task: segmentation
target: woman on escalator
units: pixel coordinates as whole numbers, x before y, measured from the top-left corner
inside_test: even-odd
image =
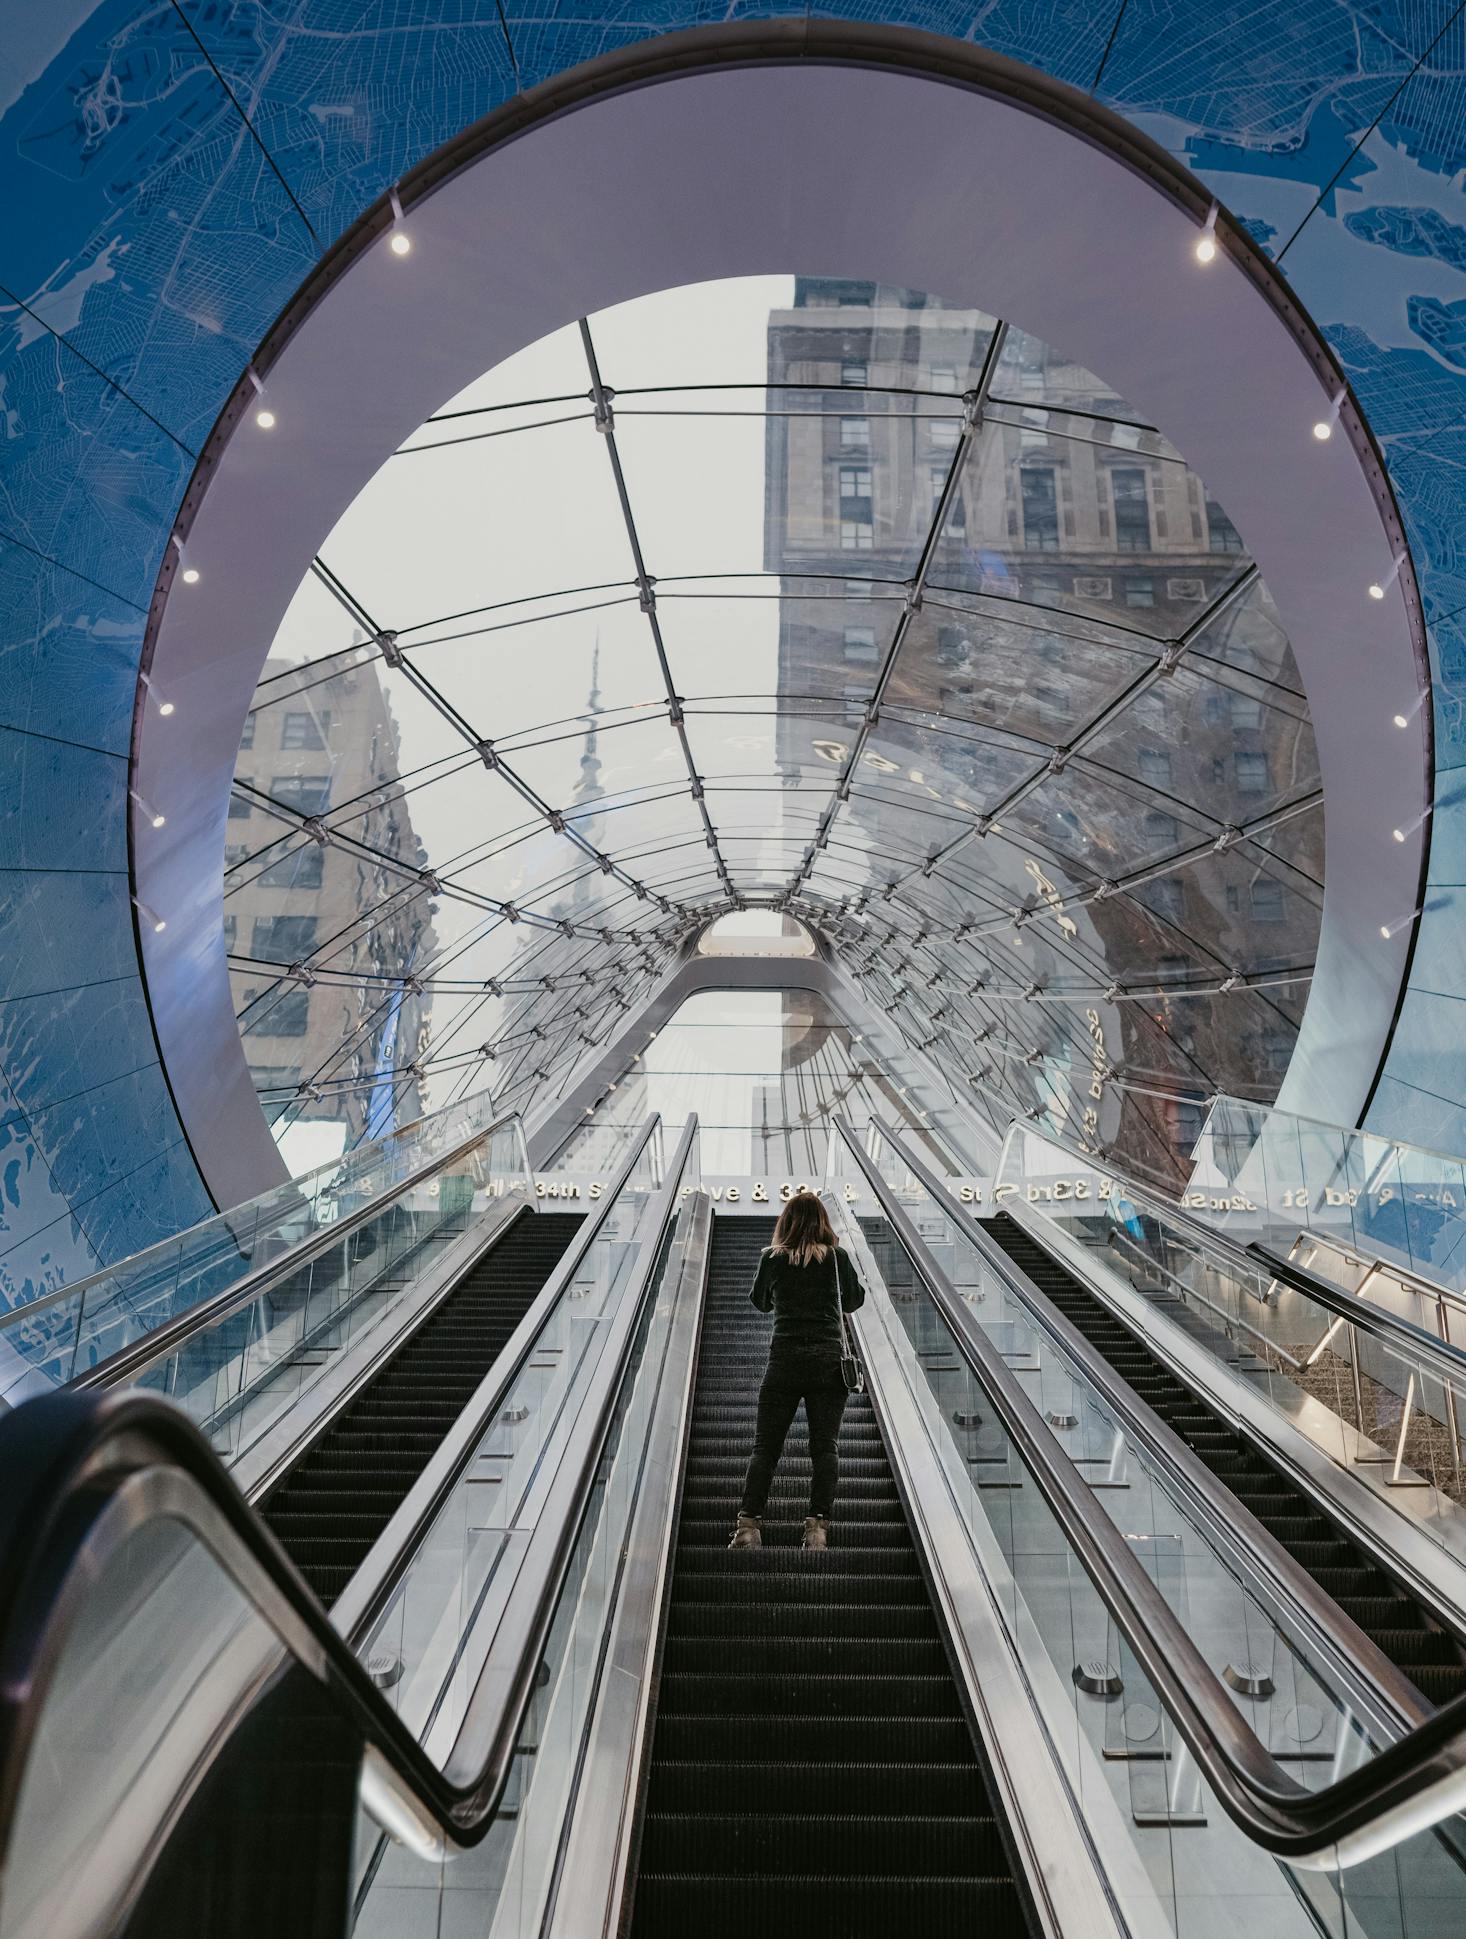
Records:
[[[774,1313],[774,1327],[767,1367],[760,1390],[754,1442],[731,1548],[755,1548],[761,1545],[761,1519],[775,1469],[801,1398],[805,1405],[812,1473],[809,1513],[804,1524],[803,1548],[824,1550],[838,1473],[837,1440],[847,1397],[844,1313],[861,1306],[865,1292],[849,1256],[838,1244],[822,1202],[814,1193],[802,1192],[790,1199],[777,1220],[772,1246],[762,1253],[750,1299],[761,1311]]]

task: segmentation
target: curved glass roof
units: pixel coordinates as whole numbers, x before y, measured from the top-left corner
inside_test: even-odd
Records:
[[[788,910],[826,940],[884,1010],[1000,1123],[1026,1111],[1168,1177],[1215,1090],[1270,1099],[1287,1065],[1308,989],[1322,906],[1322,796],[1306,702],[1283,628],[1237,530],[1178,452],[1098,377],[1004,321],[885,286],[779,277],[674,289],[579,322],[500,365],[442,408],[379,471],[332,533],[274,639],[240,751],[228,830],[224,915],[239,1019],[259,1095],[274,1122],[335,1118],[353,1141],[490,1080],[507,1106],[523,1106],[604,1038],[707,918],[748,905]]]

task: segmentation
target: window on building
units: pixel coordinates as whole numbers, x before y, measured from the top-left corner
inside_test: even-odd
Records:
[[[843,633],[843,652],[846,662],[865,663],[876,663],[878,656],[874,628],[865,626],[846,626]]]
[[[1184,884],[1174,877],[1160,877],[1144,885],[1140,891],[1141,900],[1157,915],[1173,923],[1179,923],[1184,913],[1185,899]]]
[[[840,445],[843,450],[854,450],[869,451],[871,443],[871,434],[869,418],[863,417],[842,417],[840,421]]]
[[[929,387],[935,391],[952,394],[958,390],[958,373],[955,365],[933,363],[929,369]]]
[[[1201,1106],[1195,1102],[1182,1100],[1171,1104],[1173,1142],[1178,1151],[1189,1152],[1195,1145],[1201,1134],[1204,1120]]]
[[[231,794],[228,811],[228,820],[248,819],[252,811],[252,803],[250,798],[236,794]]]
[[[946,667],[958,667],[966,664],[970,656],[970,643],[966,635],[958,625],[941,625],[938,630],[937,662]]]
[[[1240,554],[1244,548],[1240,535],[1225,512],[1214,500],[1208,499],[1206,505],[1209,549],[1214,553]]]
[[[1021,495],[1025,546],[1029,549],[1058,550],[1059,528],[1055,471],[1051,468],[1042,466],[1026,466],[1021,473]]]
[[[1115,466],[1109,472],[1114,511],[1116,546],[1120,551],[1149,551],[1152,545],[1146,474],[1143,468]]]
[[[297,1065],[265,1064],[251,1063],[250,1069],[254,1086],[258,1091],[267,1092],[293,1091],[298,1088],[301,1080],[301,1068]]]
[[[1145,608],[1154,607],[1156,603],[1154,581],[1149,577],[1130,577],[1124,583],[1124,598],[1126,606],[1134,608]]]
[[[302,960],[312,953],[316,945],[317,920],[315,916],[279,915],[254,919],[251,942],[251,956],[258,960],[290,964]]]
[[[223,917],[223,933],[226,952],[234,951],[237,928],[237,916],[231,912]]]
[[[1234,914],[1239,913],[1241,905],[1240,888],[1234,884],[1227,884],[1225,890],[1225,905],[1228,912]]]
[[[1157,959],[1157,973],[1160,980],[1172,981],[1185,976],[1190,968],[1189,959],[1182,955],[1164,954]]]
[[[1236,693],[1230,695],[1230,715],[1233,728],[1240,731],[1260,729],[1262,724],[1262,702],[1253,696]]]
[[[253,748],[255,741],[256,717],[252,711],[246,718],[239,744],[240,750],[248,750]]]
[[[1173,845],[1178,841],[1179,826],[1175,817],[1159,810],[1150,810],[1144,815],[1143,828],[1148,842],[1156,844]]]
[[[840,540],[843,549],[871,549],[873,542],[872,472],[868,466],[841,466],[839,470]]]
[[[946,516],[944,529],[949,532],[961,532],[966,530],[966,507],[960,483],[950,502]],[[932,507],[935,512],[948,476],[949,466],[932,466],[930,473],[932,493]]]
[[[1168,752],[1146,749],[1139,752],[1138,769],[1140,778],[1152,786],[1167,788],[1171,785],[1172,771],[1171,758]]]
[[[318,717],[310,711],[290,711],[285,713],[281,736],[281,748],[286,751],[319,750],[325,746],[325,737],[329,730],[329,712]]]
[[[840,380],[842,387],[865,387],[868,382],[868,368],[866,362],[853,360],[842,361]]]
[[[1262,795],[1268,793],[1270,786],[1269,764],[1267,754],[1260,752],[1238,752],[1233,756],[1237,793],[1242,794]]]
[[[317,889],[322,886],[324,850],[317,842],[308,842],[273,862],[261,874],[258,879],[261,886],[280,889]]]
[[[1035,685],[1032,689],[1035,698],[1045,711],[1057,719],[1067,719],[1071,717],[1071,703],[1069,693],[1064,689],[1046,685]]]
[[[1292,1033],[1283,1029],[1273,1028],[1264,1030],[1262,1034],[1263,1057],[1267,1067],[1272,1073],[1281,1075],[1286,1072],[1291,1058],[1294,1041]]]
[[[303,815],[312,816],[324,813],[329,808],[330,794],[330,777],[326,775],[278,775],[271,781],[269,793],[276,801]]]
[[[251,851],[248,843],[226,843],[224,857],[224,863],[226,872],[235,868],[245,861]]]
[[[309,1011],[309,993],[306,989],[284,993],[273,1001],[250,1034],[280,1036],[304,1036],[307,1030]]]
[[[929,438],[933,451],[950,454],[957,446],[960,426],[956,420],[945,418],[932,418],[929,423]]]
[[[1262,877],[1252,883],[1250,892],[1251,912],[1253,919],[1259,922],[1280,923],[1285,920],[1285,898],[1283,885],[1274,879]]]

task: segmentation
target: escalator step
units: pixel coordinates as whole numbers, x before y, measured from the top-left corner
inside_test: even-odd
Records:
[[[918,1815],[992,1820],[980,1775],[971,1762],[944,1761],[923,1764],[794,1761],[734,1762],[667,1759],[658,1764],[647,1807],[653,1815],[734,1814],[746,1809],[749,1796],[756,1797],[767,1812],[821,1816],[828,1813],[880,1814],[897,1820]]]
[[[823,1868],[818,1851],[809,1853],[807,1876],[769,1875],[732,1872],[642,1874],[638,1888],[634,1931],[640,1939],[682,1939],[694,1932],[702,1939],[747,1939],[753,1933],[814,1939],[852,1939],[852,1935],[912,1933],[923,1939],[970,1939],[978,1931],[987,1939],[1008,1939],[1029,1930],[1021,1901],[1004,1864],[991,1878],[949,1875],[957,1853],[946,1856],[942,1875],[918,1875],[904,1868],[894,1876],[836,1877]]]
[[[843,1876],[882,1875],[907,1867],[926,1873],[950,1870],[955,1863],[976,1876],[995,1876],[1005,1867],[1002,1837],[992,1816],[921,1815],[899,1810],[864,1816],[849,1808],[836,1813],[752,1812],[725,1808],[714,1814],[648,1812],[643,1831],[642,1862],[655,1872],[675,1870],[745,1872],[790,1876],[818,1868]],[[913,1783],[909,1772],[902,1783]]]

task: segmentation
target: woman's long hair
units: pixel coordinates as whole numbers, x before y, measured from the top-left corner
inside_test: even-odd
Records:
[[[836,1246],[837,1241],[822,1200],[813,1192],[801,1192],[792,1197],[779,1215],[773,1238],[773,1250],[786,1257],[796,1266],[823,1262]]]

